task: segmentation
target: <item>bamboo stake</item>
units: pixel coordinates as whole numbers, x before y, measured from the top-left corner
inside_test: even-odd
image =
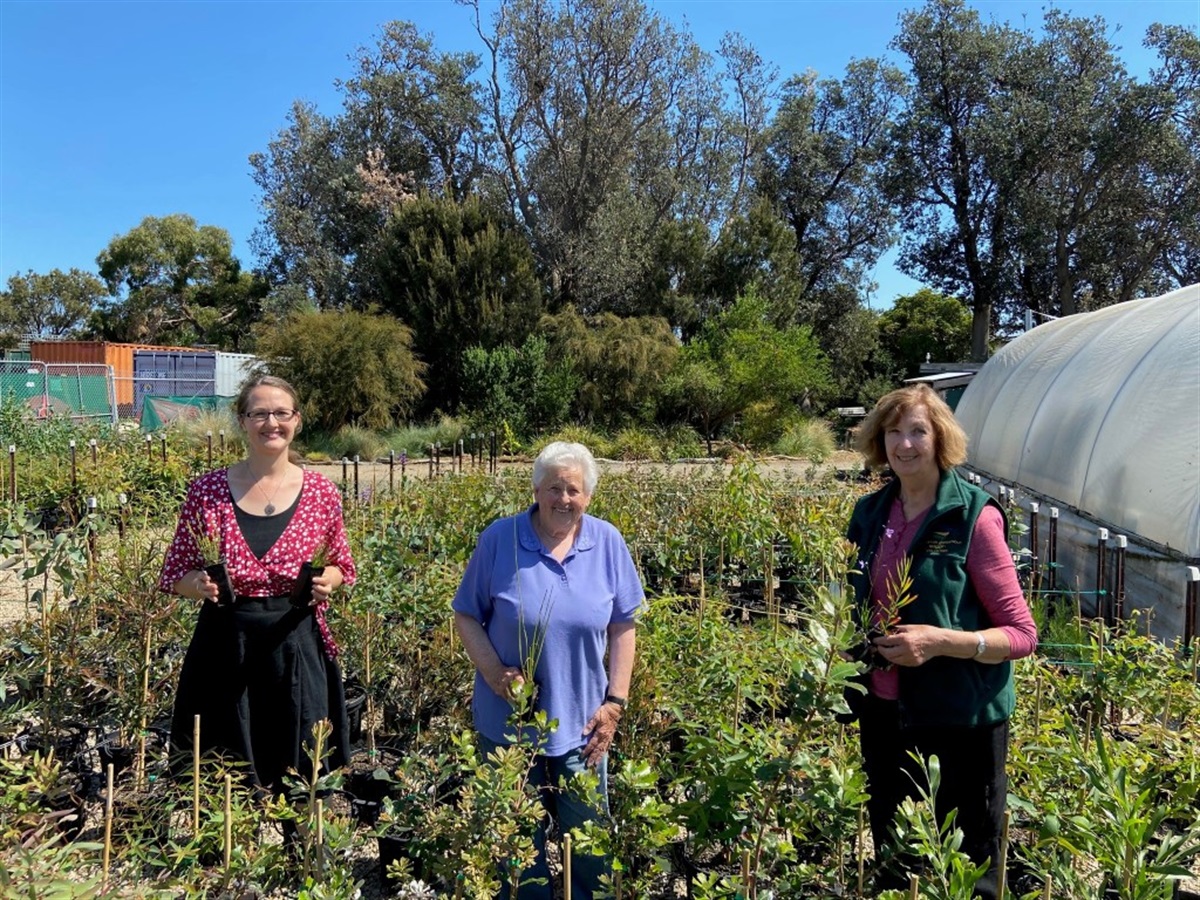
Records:
[[[103,883],[107,889],[108,884],[112,843],[113,798],[114,788],[114,765],[110,762],[106,768],[106,777],[107,785],[104,816],[104,839],[102,865]]]
[[[230,875],[232,851],[232,776],[227,773],[224,777],[224,817],[223,856],[225,876],[227,883]]]
[[[1047,874],[1045,877],[1044,887],[1042,896],[1042,900],[1052,900],[1053,878],[1052,874]]]
[[[1197,672],[1198,656],[1200,656],[1200,638],[1193,638],[1191,653],[1191,679],[1193,683],[1197,681]]]
[[[614,873],[614,888],[615,900],[622,900],[622,871],[619,867]]]
[[[315,831],[316,829],[316,845],[315,849],[316,861],[316,868],[319,876],[323,875],[324,871],[324,825],[323,818],[324,808],[322,799],[317,799],[315,804],[316,816]]]
[[[860,805],[858,812],[857,841],[857,896],[861,898],[865,896],[864,890],[865,884],[865,805]]]
[[[743,850],[741,864],[741,874],[743,889],[743,897],[752,897],[751,870],[751,850],[747,848]]]
[[[914,874],[910,874],[909,879],[909,896],[910,900],[919,900],[919,881],[918,876]]]
[[[1011,819],[1011,811],[1006,809],[1003,816],[1001,838],[999,852],[1000,862],[998,876],[998,887],[997,896],[998,900],[1003,900],[1007,886],[1007,866],[1009,850]]]
[[[366,646],[364,652],[364,688],[367,692],[365,707],[365,712],[367,719],[367,749],[369,757],[374,757],[376,749],[375,742],[375,721],[371,691],[372,680],[371,653],[372,625],[372,612],[368,609],[366,613]]]
[[[1040,732],[1043,697],[1043,687],[1044,683],[1039,672],[1035,680],[1035,697],[1034,720],[1033,722],[1035,735]]]
[[[200,828],[200,714],[195,714],[193,728],[193,815],[192,820],[194,837],[199,837]]]
[[[137,757],[135,765],[135,784],[139,790],[143,789],[146,769],[146,737],[148,725],[148,711],[150,702],[149,685],[151,658],[152,636],[153,626],[147,623],[144,647],[142,690],[142,713],[140,719],[140,733]]]
[[[463,873],[460,872],[455,879],[455,889],[454,896],[455,900],[462,900],[464,879]]]
[[[572,875],[571,842],[571,835],[569,831],[563,835],[563,844],[562,848],[563,862],[563,894],[564,900],[572,900],[571,879]]]
[[[741,695],[741,676],[739,675],[736,680],[735,685],[734,716],[733,714],[733,731],[736,733],[739,727],[740,721]]]

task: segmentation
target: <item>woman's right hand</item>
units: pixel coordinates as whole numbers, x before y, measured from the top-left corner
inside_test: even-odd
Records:
[[[514,698],[514,692],[516,688],[524,683],[524,677],[520,667],[501,666],[483,674],[485,679],[491,689],[500,697],[510,703]]]

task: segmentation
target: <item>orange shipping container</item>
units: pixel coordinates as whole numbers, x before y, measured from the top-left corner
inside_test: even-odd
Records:
[[[212,352],[197,350],[193,348],[96,341],[31,341],[30,346],[31,360],[40,362],[66,364],[101,364],[111,366],[113,370],[115,394],[119,410],[124,414],[131,414],[134,398],[134,350],[190,352]]]

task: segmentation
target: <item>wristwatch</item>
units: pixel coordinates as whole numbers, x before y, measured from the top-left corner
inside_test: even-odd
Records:
[[[627,708],[628,703],[628,699],[609,694],[605,696],[604,704],[614,704],[623,710]]]
[[[981,630],[980,632],[976,632],[977,644],[974,656],[977,659],[984,655],[987,649],[987,643],[983,632]]]

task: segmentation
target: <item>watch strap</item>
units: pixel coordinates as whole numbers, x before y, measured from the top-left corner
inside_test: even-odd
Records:
[[[627,708],[628,703],[628,699],[610,694],[607,694],[604,701],[607,704],[614,704],[623,710]]]

